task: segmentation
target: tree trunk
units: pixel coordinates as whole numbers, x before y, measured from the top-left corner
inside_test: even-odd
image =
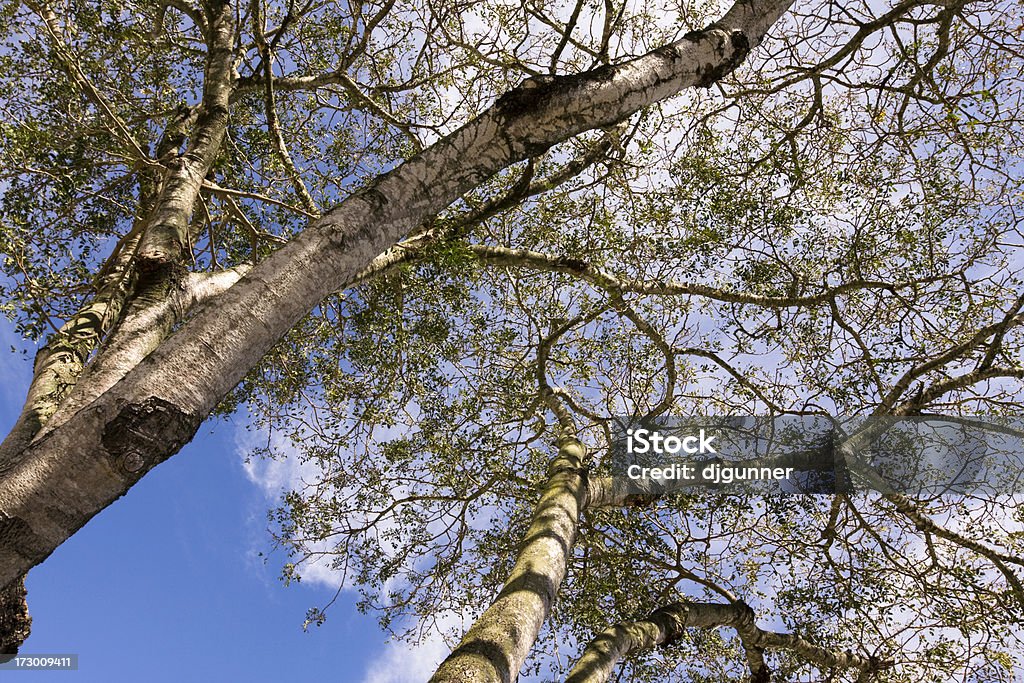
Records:
[[[564,438],[560,444],[558,455],[549,468],[548,480],[536,509],[512,570],[497,598],[466,633],[459,645],[442,664],[431,679],[431,683],[508,683],[516,678],[549,614],[565,575],[576,537],[579,519],[586,493],[586,477],[583,472],[585,453],[582,445],[574,438]]]
[[[588,644],[579,660],[570,672],[565,683],[603,683],[609,679],[619,661],[632,653],[668,644],[679,638],[687,628],[700,627],[737,626],[744,622],[753,623],[753,617],[746,605],[734,605],[703,603],[675,603],[658,609],[643,620],[613,625],[601,633]]]
[[[770,673],[762,653],[768,649],[791,650],[820,669],[847,668],[859,670],[861,678],[893,666],[894,662],[856,654],[849,651],[835,651],[817,646],[796,635],[766,631],[756,626],[753,610],[743,602],[729,604],[678,602],[660,608],[644,619],[611,626],[589,643],[565,683],[603,683],[610,678],[618,662],[633,653],[669,644],[681,637],[686,629],[728,627],[735,628],[746,651],[751,683],[769,683]]]

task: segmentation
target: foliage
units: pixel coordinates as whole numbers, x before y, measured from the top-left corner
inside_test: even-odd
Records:
[[[222,405],[223,415],[246,409],[254,425],[275,435],[264,457],[297,457],[317,474],[270,512],[272,531],[290,555],[284,577],[296,580],[313,563],[330,565],[387,627],[414,640],[435,627],[454,640],[446,615],[476,615],[505,581],[545,479],[559,425],[543,399],[542,383],[553,386],[594,458],[590,476],[606,475],[612,417],[625,415],[892,414],[910,410],[959,415],[1017,414],[1021,409],[1021,239],[1020,6],[1009,1],[936,3],[909,0],[886,6],[812,1],[797,5],[744,67],[707,90],[684,93],[612,129],[587,133],[493,176],[409,237],[401,255],[325,301],[291,331]],[[188,266],[210,272],[263,258],[304,228],[310,217],[300,187],[324,210],[479,113],[526,76],[577,72],[627,59],[706,25],[719,9],[699,3],[378,1],[239,6],[236,83],[227,134],[191,222]],[[532,667],[557,675],[566,662],[548,655],[584,644],[610,623],[637,619],[674,600],[743,600],[768,624],[835,650],[851,650],[897,661],[878,681],[1009,680],[1018,673],[1023,606],[990,558],[929,533],[880,496],[752,496],[706,492],[660,498],[647,506],[587,510],[565,584]],[[3,9],[0,222],[4,266],[3,306],[25,335],[37,340],[69,318],[95,292],[97,271],[115,243],[130,234],[156,172],[129,153],[111,120],[115,115],[147,154],[157,150],[180,104],[197,105],[207,48],[194,16],[149,0],[61,4],[61,40],[82,78],[74,78],[31,10],[9,2]],[[633,655],[625,666],[630,680],[727,681],[743,675],[741,643],[729,631],[693,630],[669,648]],[[919,501],[931,519],[1021,557],[1024,515],[1017,498],[988,500],[967,495]],[[291,163],[276,145],[267,119],[261,51],[252,28],[260,13],[270,28],[279,125]],[[831,674],[793,654],[767,653],[779,680]],[[103,94],[114,114],[81,91],[83,78]]]

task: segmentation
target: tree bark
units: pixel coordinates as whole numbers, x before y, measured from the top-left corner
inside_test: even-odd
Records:
[[[167,171],[157,175],[151,167],[140,172],[139,214],[130,232],[121,239],[96,278],[96,296],[71,318],[37,355],[32,381],[21,414],[0,447],[0,478],[28,454],[32,442],[59,425],[120,378],[167,337],[173,324],[181,320],[187,307],[212,294],[218,284],[231,285],[238,273],[214,274],[207,282],[198,274],[181,283],[173,276],[183,269],[178,265],[189,243],[188,225],[202,182],[218,154],[226,129],[229,100],[233,78],[234,14],[229,2],[212,2],[207,7],[211,21],[206,31],[209,55],[205,76],[202,106],[192,128],[188,149],[179,157],[178,150],[194,117],[190,108],[181,106],[169,121],[156,149],[157,159],[167,162]],[[103,113],[128,152],[139,162],[157,168],[106,99],[92,86],[62,42],[56,13],[44,2],[30,2],[30,7],[38,14],[67,73]],[[30,633],[31,624],[23,575],[0,583],[0,653],[13,655]],[[89,354],[99,347],[99,354],[87,365]],[[5,512],[0,507],[0,529],[4,528]],[[116,327],[113,340],[106,337]]]
[[[549,614],[567,570],[568,561],[574,545],[586,491],[586,477],[583,471],[585,454],[583,446],[574,438],[562,438],[558,455],[549,468],[548,480],[510,574],[497,598],[465,634],[459,645],[442,664],[431,679],[431,683],[498,682],[507,683],[516,678]]]
[[[0,591],[0,663],[8,661],[17,654],[21,645],[30,633],[32,619],[29,615],[27,605],[24,578],[21,578]]]
[[[794,651],[807,661],[822,669],[841,668],[858,668],[863,676],[893,666],[893,662],[860,655],[847,651],[835,651],[817,646],[798,636],[767,631],[756,626],[753,611],[743,602],[726,604],[679,602],[660,608],[644,619],[611,626],[590,642],[568,676],[566,683],[603,683],[608,680],[619,662],[632,653],[670,644],[682,636],[687,628],[703,628],[726,627],[735,628],[746,650],[751,683],[767,683],[771,677],[763,658],[763,651],[767,649],[784,649]]]
[[[702,627],[737,626],[746,621],[753,623],[753,615],[745,605],[735,605],[704,603],[675,603],[657,610],[644,619],[613,625],[601,633],[588,644],[579,660],[570,672],[566,683],[603,683],[608,680],[619,662],[632,653],[668,644],[678,639],[688,627]]]

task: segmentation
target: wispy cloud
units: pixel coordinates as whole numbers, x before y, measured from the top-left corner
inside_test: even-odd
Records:
[[[279,503],[282,495],[287,491],[299,490],[323,477],[323,471],[317,462],[302,458],[298,448],[284,435],[253,427],[246,429],[240,426],[235,431],[234,441],[246,476],[263,494],[262,504],[275,505]],[[306,547],[316,555],[301,565],[302,581],[335,589],[343,582],[343,573],[331,567],[330,542],[307,542]],[[254,456],[255,451],[269,448],[275,457]]]
[[[420,642],[414,645],[407,642],[395,640],[388,643],[383,647],[378,657],[371,663],[362,679],[362,683],[421,683],[428,678],[451,651],[451,646],[441,634],[453,630],[460,633],[464,627],[463,620],[458,615],[448,614],[437,619],[436,628],[428,632]]]
[[[238,452],[243,459],[243,468],[248,479],[260,488],[268,499],[276,500],[283,492],[316,482],[323,473],[321,468],[314,462],[302,459],[296,446],[282,434],[272,433],[260,428],[237,428],[235,434],[235,441]],[[274,453],[274,457],[264,457],[253,454],[255,450],[268,449]]]

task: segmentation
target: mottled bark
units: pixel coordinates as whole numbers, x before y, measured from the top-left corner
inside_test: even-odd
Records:
[[[17,654],[21,645],[30,633],[32,620],[28,612],[24,579],[22,578],[14,582],[0,592],[0,663],[8,661],[12,656]]]
[[[848,651],[835,651],[817,646],[798,636],[767,631],[756,626],[752,609],[742,602],[727,604],[680,602],[660,608],[642,620],[617,624],[608,628],[589,643],[567,678],[567,683],[603,683],[609,679],[620,661],[633,653],[669,644],[681,637],[687,628],[731,627],[736,630],[747,653],[747,660],[751,682],[766,683],[771,678],[761,653],[770,649],[792,650],[819,669],[856,668],[863,674],[870,674],[892,666],[893,662],[855,654]]]
[[[32,378],[22,410],[14,426],[0,445],[0,473],[6,470],[12,461],[22,453],[60,407],[62,413],[68,412],[65,398],[74,393],[89,356],[96,350],[120,319],[126,302],[133,291],[135,280],[136,252],[149,215],[161,191],[160,177],[151,169],[139,173],[140,196],[138,216],[130,232],[121,239],[96,276],[94,296],[59,329],[36,354]],[[177,155],[177,150],[184,140],[192,111],[187,107],[181,107],[169,121],[156,149],[158,158],[167,159]],[[52,12],[40,8],[49,24],[57,21]]]
[[[161,277],[164,269],[178,262],[190,245],[189,226],[193,210],[204,180],[219,152],[226,132],[234,76],[235,18],[234,8],[230,2],[218,1],[207,5],[209,25],[205,32],[208,54],[203,84],[204,88],[202,102],[185,151],[179,156],[168,161],[161,189],[137,255],[138,265],[142,277]]]
[[[79,379],[80,368],[67,369],[68,385],[46,396],[49,405],[73,386],[76,390],[48,420],[40,416],[42,427],[36,426],[21,433],[18,424],[12,434],[29,442],[38,435],[59,427],[66,418],[111,386],[162,342],[173,327],[200,304],[214,297],[235,282],[249,267],[209,274],[190,274],[176,290],[156,304],[139,308],[135,313],[129,312],[105,345],[103,355],[89,366]],[[15,654],[30,632],[31,620],[28,610],[23,576],[0,591],[0,654]],[[37,373],[33,386],[48,386],[39,382]],[[40,403],[31,404],[38,414]],[[54,351],[44,348],[50,359]]]
[[[644,619],[613,625],[604,631],[588,644],[577,663],[569,673],[566,683],[602,683],[608,680],[619,662],[632,653],[671,643],[680,637],[687,628],[698,627],[736,626],[747,620],[753,621],[752,613],[748,614],[749,609],[742,605],[704,604],[698,603],[675,603],[657,610]]]
[[[585,495],[586,477],[582,469],[585,455],[582,445],[573,438],[566,438],[560,443],[558,456],[550,466],[547,481],[512,570],[497,598],[466,633],[458,646],[443,663],[431,679],[431,683],[442,683],[498,681],[508,683],[516,678],[550,611],[566,573],[568,561],[574,545]]]
[[[40,16],[58,58],[70,77],[104,114],[114,134],[121,139],[128,154],[146,167],[140,174],[140,215],[132,229],[119,243],[97,278],[97,295],[61,328],[37,354],[32,380],[22,412],[0,448],[0,478],[28,455],[30,445],[119,379],[165,338],[175,323],[181,320],[194,292],[209,291],[209,283],[175,289],[172,274],[188,243],[188,223],[203,180],[220,149],[227,123],[227,105],[233,78],[234,14],[229,2],[209,4],[212,24],[207,34],[209,53],[203,100],[185,155],[176,156],[194,114],[183,106],[171,117],[156,150],[159,161],[168,163],[165,173],[153,173],[160,168],[144,151],[108,101],[93,87],[61,40],[57,16],[43,1],[29,5]],[[0,585],[0,644],[3,652],[16,652],[31,630],[22,572],[20,576],[4,576]],[[0,545],[23,528],[0,507]],[[88,358],[105,340],[105,344],[82,378]],[[105,339],[116,324],[118,331],[113,340]]]
[[[83,372],[75,389],[41,430],[43,434],[57,428],[82,407],[87,405],[122,378],[165,340],[175,326],[185,319],[200,305],[224,292],[252,268],[249,264],[230,269],[211,273],[183,273],[181,277],[172,279],[155,292],[137,292],[130,308],[104,345],[102,353]]]
[[[88,358],[122,316],[126,301],[132,298],[135,312],[155,301],[134,291],[138,271],[143,270],[142,286],[150,289],[169,288],[166,265],[180,259],[187,236],[187,225],[202,182],[222,143],[227,120],[227,107],[233,76],[234,17],[229,3],[218,4],[209,41],[210,56],[205,83],[203,104],[186,153],[179,158],[175,152],[183,141],[193,113],[187,108],[181,108],[171,117],[156,150],[159,159],[168,161],[168,170],[154,183],[152,169],[141,172],[140,215],[131,231],[120,242],[98,276],[96,295],[55,333],[37,355],[33,375],[22,412],[0,447],[0,474],[9,469],[60,406],[63,414],[68,414],[68,406],[61,406],[67,396],[72,395]],[[146,155],[104,97],[93,87],[61,41],[57,14],[44,2],[32,2],[28,5],[40,16],[55,53],[71,78],[106,116],[112,129],[141,160]]]
[[[21,412],[11,430],[0,445],[0,476],[14,467],[29,445],[76,385],[88,356],[100,343],[118,317],[130,289],[131,277],[131,254],[138,240],[136,232],[122,240],[99,277],[96,296],[61,328],[36,355],[33,371],[33,377]],[[31,630],[31,620],[26,599],[25,577],[23,573],[0,590],[0,655],[15,655]]]
[[[138,231],[134,231],[121,241],[107,262],[97,281],[96,295],[52,336],[36,355],[32,378],[22,410],[13,427],[0,445],[0,475],[9,470],[53,414],[67,395],[75,386],[90,353],[94,351],[118,319],[131,287],[132,269],[132,255],[140,237]]]

